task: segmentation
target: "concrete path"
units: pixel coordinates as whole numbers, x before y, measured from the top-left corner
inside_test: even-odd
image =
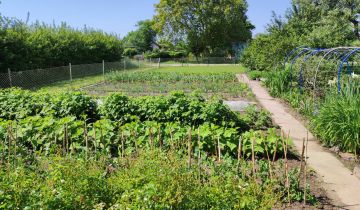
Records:
[[[351,171],[344,166],[334,155],[324,150],[324,148],[316,141],[314,137],[301,122],[286,111],[286,107],[278,101],[271,97],[265,88],[261,86],[260,82],[256,81],[250,81],[244,73],[237,75],[239,81],[242,82],[247,83],[256,97],[261,106],[270,112],[275,123],[279,125],[285,133],[290,133],[290,136],[293,140],[297,150],[301,153],[303,138],[307,138],[307,132],[309,137],[308,148],[308,165],[312,168],[321,176],[325,184],[325,188],[327,191],[330,198],[341,203],[343,209],[360,209],[360,179],[353,175]]]

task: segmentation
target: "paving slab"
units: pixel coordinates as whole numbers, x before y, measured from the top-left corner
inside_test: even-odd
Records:
[[[325,184],[324,188],[326,189],[330,199],[340,202],[342,209],[360,210],[360,179],[353,175],[353,173],[347,168],[331,153],[325,150],[303,124],[288,112],[286,111],[286,107],[280,102],[271,97],[265,87],[262,87],[260,82],[251,80],[244,74],[238,74],[237,77],[239,81],[247,84],[254,94],[259,104],[270,112],[275,123],[280,126],[284,133],[288,133],[293,140],[296,149],[301,153],[303,141],[304,138],[309,138],[308,147],[308,153],[307,157],[308,165],[317,172],[317,174],[321,176]]]
[[[223,101],[224,104],[228,105],[231,110],[233,111],[237,111],[241,112],[245,110],[246,108],[247,107],[251,105],[255,105],[256,103],[243,100],[241,101]]]

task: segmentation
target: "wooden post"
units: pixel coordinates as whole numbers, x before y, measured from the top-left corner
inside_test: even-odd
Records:
[[[88,159],[88,139],[87,124],[85,120],[84,122],[84,133],[86,148],[86,159]]]
[[[124,70],[126,70],[126,58],[124,56]]]
[[[70,82],[72,82],[72,66],[70,62],[69,65],[69,72],[70,78]]]
[[[158,68],[160,68],[161,57],[160,59],[159,57],[158,64]]]
[[[191,143],[192,145],[192,129],[191,126],[189,130],[188,143],[188,165],[190,169],[191,166],[191,159],[192,147]]]
[[[104,79],[105,81],[105,62],[106,61],[102,60],[102,71]]]
[[[304,165],[304,198],[303,196],[304,203],[302,204],[306,205],[306,197],[307,191],[306,193],[307,188],[306,184],[307,186],[307,155],[308,139],[308,131],[307,134],[305,149]]]
[[[220,138],[218,135],[217,139],[218,149],[218,160],[220,163],[221,159],[221,151],[220,142]]]
[[[8,74],[9,84],[11,88],[13,86],[12,83],[11,71],[9,67],[8,70]]]

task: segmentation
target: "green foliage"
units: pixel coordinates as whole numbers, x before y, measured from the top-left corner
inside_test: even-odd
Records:
[[[292,84],[292,82],[289,68],[286,68],[286,70],[276,70],[268,72],[267,75],[265,82],[266,87],[268,88],[271,95],[275,97],[277,97],[282,96],[280,95],[287,92],[291,90]]]
[[[251,158],[252,152],[252,146],[254,146],[254,155],[257,157],[269,158],[269,159],[273,158],[275,151],[276,153],[276,157],[282,157],[284,154],[284,147],[282,140],[276,133],[276,129],[272,128],[269,128],[266,133],[261,131],[257,131],[251,130],[242,134],[241,138],[242,142],[242,150],[244,157],[249,158]],[[289,142],[290,140],[285,138],[284,142]]]
[[[102,111],[103,115],[109,119],[127,123],[131,118],[131,116],[137,116],[141,121],[154,120],[160,122],[178,122],[187,125],[199,125],[207,122],[232,127],[241,125],[240,121],[232,111],[219,100],[214,99],[205,103],[205,99],[195,93],[187,97],[183,92],[173,92],[168,96],[148,97],[142,97],[135,99],[127,97],[121,94],[112,94],[105,99]]]
[[[342,150],[352,152],[359,154],[360,150],[360,115],[359,104],[360,106],[359,88],[358,84],[354,83],[341,94],[335,93],[331,93],[326,96],[324,101],[318,111],[317,115],[314,116],[312,120],[312,126],[316,134],[321,138],[323,143],[329,146],[338,146]]]
[[[35,93],[17,88],[13,88],[9,89],[4,89],[0,90],[0,109],[2,110],[0,117],[8,120],[24,118],[28,116],[34,116],[38,114],[43,116],[52,115],[59,117],[74,116],[78,119],[97,119],[98,115],[97,106],[96,102],[90,97],[80,92],[67,92],[50,95],[51,94],[39,92]]]
[[[144,20],[146,21],[139,21],[136,26],[137,30],[129,32],[123,39],[124,45],[124,46],[129,48],[133,48],[138,52],[142,53],[147,51],[152,50],[153,44],[157,44],[155,42],[156,32],[152,29],[153,25],[153,21],[149,20]],[[124,52],[125,55],[127,55],[125,53],[129,53],[129,50]]]
[[[165,94],[177,90],[181,90],[187,93],[197,91],[207,98],[215,95],[223,98],[246,97],[251,97],[252,95],[246,84],[238,82],[235,74],[226,71],[222,72],[220,69],[218,73],[215,68],[214,71],[206,70],[206,71],[201,68],[199,70],[195,70],[184,68],[183,71],[173,71],[169,69],[149,71],[123,72],[115,72],[108,75],[107,77],[110,82],[102,86],[96,87],[95,91],[108,91],[106,92],[121,91],[133,95],[143,95],[147,93],[151,95],[155,93],[160,93]]]
[[[125,56],[132,57],[138,54],[138,51],[134,48],[125,48],[123,54]]]
[[[241,119],[252,129],[257,130],[266,129],[273,126],[272,120],[269,112],[265,110],[261,109],[259,110],[255,105],[251,105],[251,106],[246,107],[245,112],[242,116],[241,114]]]
[[[247,74],[251,80],[257,80],[261,78],[265,75],[265,73],[261,71],[256,71],[257,70],[253,71],[249,71]]]
[[[251,30],[253,27],[248,20],[246,15],[247,5],[246,1],[240,0],[216,1],[209,0],[203,1],[187,1],[175,0],[171,1],[161,0],[156,6],[156,14],[154,18],[155,24],[155,29],[162,35],[175,41],[181,39],[186,39],[189,50],[197,57],[201,54],[205,54],[209,55],[221,53],[223,55],[234,54],[232,48],[234,43],[244,43],[251,38]]]
[[[116,61],[121,58],[123,51],[122,42],[115,36],[103,32],[85,28],[82,30],[76,30],[71,28],[65,24],[55,27],[39,23],[29,26],[19,21],[10,20],[6,21],[0,21],[0,39],[3,40],[0,44],[0,57],[2,58],[0,64],[0,72],[7,72],[7,67],[14,71],[69,65],[67,63],[77,64],[101,62],[102,60],[111,61]]]
[[[1,208],[8,209],[89,209],[122,209],[126,208],[135,209],[264,209],[270,209],[279,202],[281,202],[281,192],[275,190],[275,183],[267,182],[258,182],[245,173],[239,175],[235,161],[228,159],[219,164],[204,159],[202,163],[203,167],[196,164],[189,168],[183,156],[173,153],[166,153],[157,151],[144,151],[138,158],[108,159],[104,157],[99,160],[87,160],[57,157],[41,158],[34,165],[28,166],[21,164],[15,169],[7,171],[1,168],[0,173],[0,202]],[[251,164],[243,163],[239,171],[251,171]],[[268,169],[264,168],[262,173],[269,173]]]
[[[348,45],[359,38],[359,22],[355,15],[359,13],[360,8],[359,0],[323,1],[320,4],[315,1],[292,1],[292,4],[284,19],[274,14],[272,22],[268,26],[267,33],[256,36],[250,43],[249,47],[245,51],[241,61],[252,70],[270,70],[280,68],[284,61],[287,54],[296,47],[301,46],[306,46],[316,48],[327,48]]]

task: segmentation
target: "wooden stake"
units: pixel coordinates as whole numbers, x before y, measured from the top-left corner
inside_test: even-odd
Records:
[[[285,185],[287,189],[288,200],[290,204],[290,185],[289,180],[288,169],[287,152],[287,148],[288,150],[287,145],[288,147],[287,140],[285,143],[285,137],[283,133],[282,137],[282,141],[284,153],[285,167],[285,171],[286,181]]]
[[[158,129],[158,138],[160,146],[160,150],[163,146],[163,140],[161,138],[161,128],[159,124]]]
[[[94,132],[93,136],[94,140],[94,145],[95,155],[97,153],[97,149],[96,136],[96,127],[94,122],[93,124],[93,130]]]
[[[88,159],[88,139],[87,124],[85,120],[84,122],[84,135],[86,147],[86,159]]]
[[[276,140],[275,147],[273,155],[272,163],[274,166],[274,163],[276,159],[277,152],[278,140]]]
[[[191,159],[192,147],[191,143],[192,145],[192,129],[190,126],[189,130],[188,143],[188,165],[190,169],[191,166]]]
[[[222,161],[221,160],[221,151],[220,142],[220,138],[218,135],[217,139],[218,149],[218,162]]]
[[[149,133],[150,137],[149,135],[150,139],[150,148],[153,149],[153,136],[152,129],[150,126],[149,131]]]
[[[255,161],[254,146],[255,142],[254,141],[254,137],[251,138],[252,148],[251,146],[252,152],[252,167],[253,177],[255,178],[256,173],[254,172],[256,172],[255,169]]]
[[[270,180],[272,180],[272,166],[271,161],[269,156],[267,144],[265,142],[265,150],[267,157],[269,168],[269,172]]]
[[[122,153],[122,158],[124,158],[125,154],[125,140],[123,130],[121,133],[121,142],[122,152],[121,155]]]
[[[239,139],[238,148],[238,153],[237,160],[238,158],[238,163],[240,163],[240,161],[242,153],[242,138],[240,135]]]
[[[300,170],[299,177],[299,181],[300,183],[300,178],[304,168],[304,164],[302,163],[304,163],[304,159],[305,145],[305,138],[303,138],[302,150],[300,160]]]
[[[306,193],[307,189],[306,190],[307,186],[307,156],[308,140],[308,131],[307,134],[305,149],[304,165],[304,199],[303,197],[304,203],[302,204],[306,205],[306,195],[307,191]]]

